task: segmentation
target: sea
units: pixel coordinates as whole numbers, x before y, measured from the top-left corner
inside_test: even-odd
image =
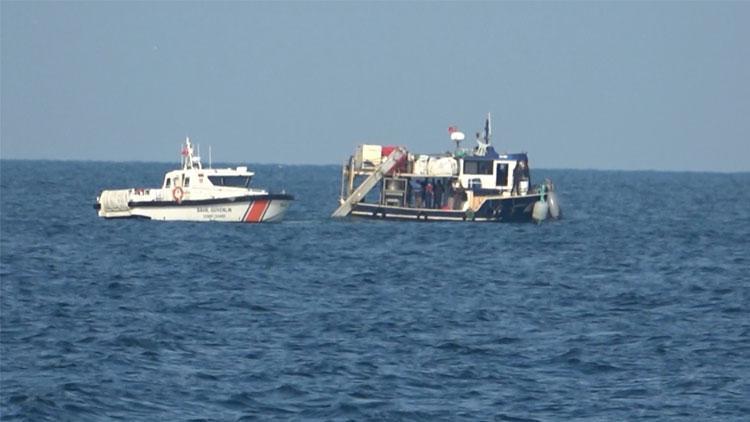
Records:
[[[564,218],[539,224],[408,222],[328,218],[337,206],[341,171],[339,166],[249,165],[257,173],[253,185],[293,194],[297,198],[281,224],[244,224],[99,219],[92,205],[102,189],[159,186],[171,163],[43,161],[1,160],[0,167],[0,419],[4,421],[466,421],[748,421],[750,413],[750,173],[722,173],[532,169],[533,183],[549,178],[555,183]]]

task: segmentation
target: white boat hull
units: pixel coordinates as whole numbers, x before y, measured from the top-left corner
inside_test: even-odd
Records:
[[[190,201],[177,202],[157,201],[129,202],[126,209],[109,209],[98,204],[98,216],[106,218],[143,218],[166,221],[208,221],[258,223],[263,222],[277,222],[282,220],[293,199],[290,195],[281,195],[270,194],[251,197],[228,198],[220,200]]]
[[[281,221],[294,198],[284,193],[274,195],[263,189],[251,188],[250,183],[254,173],[247,170],[246,166],[218,169],[210,168],[204,169],[198,156],[194,154],[193,146],[188,137],[181,151],[181,169],[166,172],[161,188],[141,188],[106,190],[101,192],[94,206],[101,218],[142,218],[166,221],[207,221],[255,223]]]

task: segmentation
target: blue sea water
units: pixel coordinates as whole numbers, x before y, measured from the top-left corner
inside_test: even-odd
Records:
[[[408,421],[693,420],[737,421],[750,419],[750,174],[725,174],[552,170],[533,170],[533,178],[551,177],[556,183],[565,219],[541,224],[420,223],[328,219],[337,202],[340,170],[337,166],[251,166],[257,173],[254,185],[292,192],[297,198],[283,223],[259,225],[98,219],[92,204],[102,188],[157,187],[170,164],[30,161],[0,161],[0,419],[9,421],[192,420],[400,420]]]

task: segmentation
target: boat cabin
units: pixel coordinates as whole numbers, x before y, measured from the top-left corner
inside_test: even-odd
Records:
[[[488,147],[484,156],[465,156],[458,159],[460,171],[457,177],[463,187],[473,190],[495,191],[495,194],[510,194],[514,185],[514,173],[520,178],[525,178],[527,189],[530,182],[528,175],[528,166],[526,171],[516,171],[516,166],[527,166],[528,161],[527,154],[523,153],[498,155],[492,147]]]
[[[462,209],[468,199],[480,196],[501,196],[526,195],[530,184],[528,168],[528,158],[526,153],[506,154],[499,154],[489,145],[481,155],[461,150],[454,154],[432,155],[408,154],[406,160],[385,175],[379,185],[379,189],[372,189],[364,198],[363,203],[374,203],[388,206],[417,208]],[[348,189],[342,186],[342,197],[361,183],[361,179],[371,174],[372,170],[360,167],[360,172],[355,171]],[[519,179],[516,193],[514,189],[515,178]]]
[[[250,182],[255,173],[249,172],[246,166],[239,166],[234,169],[215,169],[211,168],[205,169],[202,166],[200,155],[194,155],[194,151],[193,146],[188,138],[185,145],[182,150],[181,170],[174,170],[166,173],[162,187],[163,189],[184,188],[193,188],[197,187],[206,188],[219,188],[224,187],[249,189]]]
[[[189,188],[190,187],[224,187],[248,189],[254,173],[247,171],[247,167],[237,167],[236,170],[232,169],[230,173],[216,169],[190,170],[177,170],[168,172],[165,176],[163,184],[163,189],[171,189],[175,187]]]

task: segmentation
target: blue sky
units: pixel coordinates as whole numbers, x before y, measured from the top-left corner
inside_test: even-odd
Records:
[[[511,152],[528,151],[534,167],[644,170],[749,171],[750,159],[750,2],[225,2],[2,2],[0,7],[2,46],[1,68],[0,151],[1,158],[166,161],[177,161],[181,140],[188,135],[206,151],[211,144],[214,162],[313,164],[339,164],[361,143],[401,144],[417,152],[441,152],[451,148],[447,128],[454,124],[471,135],[482,127],[485,114],[492,111],[495,149]]]

